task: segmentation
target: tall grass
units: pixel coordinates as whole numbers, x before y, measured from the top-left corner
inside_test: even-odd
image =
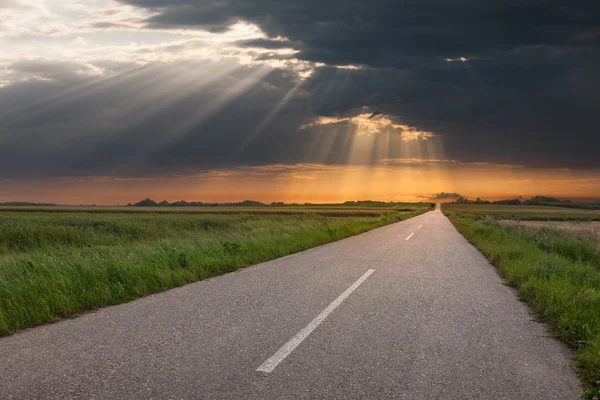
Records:
[[[0,213],[0,254],[49,249],[60,249],[61,247],[110,246],[146,240],[190,238],[199,234],[206,235],[235,231],[236,227],[243,226],[249,227],[265,219],[255,218],[249,214],[228,214],[224,215],[208,214],[177,215],[171,214],[93,214],[75,213],[71,214],[45,213],[26,214]],[[284,218],[275,216],[268,220],[275,222]]]
[[[577,366],[587,389],[586,396],[591,399],[600,399],[600,265],[596,244],[583,238],[575,238],[555,230],[528,230],[516,227],[503,227],[491,219],[477,220],[464,215],[460,216],[452,212],[446,212],[460,232],[489,258],[498,268],[507,283],[517,288],[522,298],[532,305],[542,319],[548,322],[556,334],[578,350]]]
[[[156,292],[224,273],[257,263],[340,239],[425,212],[427,208],[423,207],[414,211],[387,213],[356,217],[335,217],[310,214],[286,215],[231,214],[221,215],[158,214],[130,215],[125,214],[13,213],[0,214],[0,334],[5,334],[91,309],[127,301]]]

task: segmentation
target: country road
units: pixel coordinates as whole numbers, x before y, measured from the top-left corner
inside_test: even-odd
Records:
[[[0,338],[0,399],[451,399],[577,399],[581,393],[579,381],[568,365],[572,357],[571,351],[554,338],[510,288],[503,285],[494,267],[456,231],[439,209],[411,219],[330,244],[221,276],[71,319]]]

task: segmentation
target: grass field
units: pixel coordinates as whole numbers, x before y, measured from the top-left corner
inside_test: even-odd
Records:
[[[561,221],[600,221],[600,210],[578,209],[547,206],[534,206],[520,205],[516,206],[506,205],[482,204],[444,204],[443,209],[458,214],[467,214],[473,218],[490,217],[501,219],[515,219],[519,220],[542,221],[546,220]]]
[[[586,222],[582,221],[554,221],[550,220],[544,221],[516,220],[500,220],[499,223],[504,226],[514,226],[531,230],[547,229],[556,230],[580,237],[585,237],[595,242],[600,246],[600,221],[590,221]]]
[[[285,213],[274,212],[271,208],[223,210],[197,207],[187,211],[177,207],[158,208],[124,207],[75,207],[12,207],[0,213],[0,335],[76,314],[86,310],[123,302],[194,281],[236,270],[240,268],[333,241],[423,213],[431,208],[431,204],[406,204],[401,206],[380,209],[336,206],[320,207],[285,207]]]
[[[350,216],[368,214],[381,214],[382,212],[411,211],[418,208],[427,207],[429,203],[356,203],[352,204],[319,204],[297,205],[255,206],[248,207],[240,206],[206,206],[202,207],[194,206],[162,206],[146,207],[124,206],[24,206],[0,205],[0,212],[43,212],[66,213],[122,213],[129,214],[134,213],[171,214],[175,213],[192,214],[237,214],[241,213],[256,214],[284,214],[313,213],[323,215],[335,215]]]
[[[580,372],[587,390],[586,397],[592,399],[600,399],[600,242],[595,235],[596,220],[600,219],[600,211],[567,209],[534,206],[474,205],[445,204],[443,210],[460,232],[496,265],[507,283],[517,288],[523,300],[527,301],[537,312],[541,319],[549,323],[555,334],[577,349],[578,355],[575,365]]]

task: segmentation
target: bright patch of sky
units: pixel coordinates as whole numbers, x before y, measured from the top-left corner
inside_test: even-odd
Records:
[[[267,49],[235,45],[240,40],[268,38],[258,26],[242,22],[234,25],[226,32],[218,33],[189,29],[147,29],[143,21],[152,15],[145,10],[113,1],[75,0],[0,0],[0,85],[5,86],[12,82],[41,77],[13,67],[21,62],[72,62],[95,66],[101,71],[151,63],[209,59],[213,61],[229,58],[242,65],[265,64],[275,68],[291,69],[301,77],[309,76],[316,64],[295,59],[296,50],[290,48]],[[286,38],[270,38],[285,41]]]

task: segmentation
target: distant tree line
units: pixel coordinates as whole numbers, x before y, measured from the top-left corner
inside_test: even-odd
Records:
[[[0,205],[5,206],[56,206],[56,204],[50,203],[41,203],[25,202],[16,201],[12,202],[6,202],[0,203]]]
[[[407,203],[400,202],[396,202],[392,201],[388,202],[383,201],[365,200],[361,200],[357,201],[346,201],[342,204],[347,205],[368,206],[380,206],[385,205],[390,206],[406,204]]]
[[[140,206],[144,207],[163,206],[183,206],[206,207],[233,206],[233,207],[240,206],[250,207],[263,206],[267,206],[267,204],[257,201],[249,200],[245,200],[241,202],[223,203],[212,203],[191,201],[191,202],[186,201],[182,200],[171,203],[165,200],[157,202],[149,198],[143,200],[135,203],[129,203],[128,206]],[[279,203],[273,203],[273,205],[277,205]]]
[[[351,205],[368,205],[373,204],[378,205],[387,204],[389,204],[383,201],[363,200],[359,200],[361,201],[347,201],[342,204]]]
[[[268,204],[252,200],[245,200],[240,202],[218,203],[213,203],[190,201],[190,202],[182,200],[171,203],[165,200],[157,202],[149,198],[143,200],[135,203],[129,203],[128,206],[138,206],[145,207],[162,206],[213,207],[265,207],[269,206],[273,207],[284,206],[295,206],[302,205],[299,203],[295,203],[273,202]],[[360,205],[364,206],[373,205],[386,205],[403,204],[401,203],[367,200],[362,200],[360,201],[347,201],[342,204],[347,205]],[[303,205],[312,205],[312,203],[303,203]]]
[[[515,199],[509,199],[492,201],[479,199],[479,197],[474,200],[470,200],[461,196],[453,203],[460,204],[493,204],[516,205],[527,205],[550,206],[573,208],[596,209],[600,209],[600,202],[573,202],[570,200],[562,200],[554,197],[542,196],[534,196],[529,199],[523,200],[519,198]]]

